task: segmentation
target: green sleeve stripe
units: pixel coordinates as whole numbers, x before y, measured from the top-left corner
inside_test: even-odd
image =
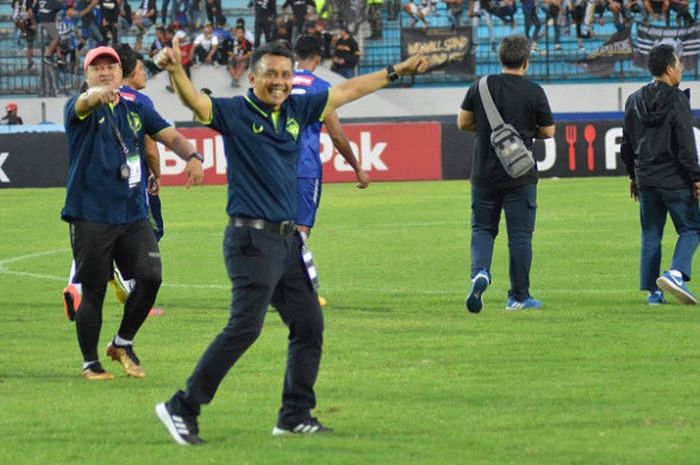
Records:
[[[78,119],[82,121],[86,119],[90,114],[90,112],[86,113],[87,114],[81,115],[76,108],[78,101],[81,97],[79,96],[75,101],[73,106],[73,110],[78,118]]]
[[[156,133],[152,135],[149,136],[153,138],[155,137],[159,134],[168,129],[173,128],[173,126],[169,125],[160,130]],[[148,135],[147,133],[146,135]]]
[[[195,121],[196,121],[204,125],[210,125],[213,121],[213,116],[214,118],[213,111],[213,102],[211,102],[211,98],[208,94],[207,97],[210,101],[210,114],[207,120],[203,120],[199,119],[195,114]]]

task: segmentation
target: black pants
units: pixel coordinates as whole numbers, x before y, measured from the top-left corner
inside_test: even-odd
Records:
[[[312,291],[300,258],[301,238],[295,233],[280,234],[243,227],[228,226],[224,236],[224,257],[229,277],[232,283],[232,301],[228,323],[205,351],[187,382],[186,391],[178,391],[170,401],[171,411],[188,415],[198,415],[202,404],[210,403],[227,372],[260,335],[269,303],[273,304],[289,330],[287,366],[284,378],[282,404],[279,414],[279,423],[292,426],[306,419],[316,404],[314,385],[317,377],[322,351],[323,318],[316,293]]]
[[[258,47],[262,45],[261,38],[264,34],[266,43],[272,40],[272,19],[267,17],[263,18],[256,18],[254,25],[254,34],[255,46]]]
[[[70,224],[71,242],[76,268],[75,280],[83,284],[83,296],[79,310],[76,316],[76,326],[79,343],[85,362],[98,360],[97,348],[102,321],[102,309],[106,286],[112,275],[113,261],[117,265],[125,279],[135,279],[135,286],[125,304],[123,317],[117,334],[124,339],[133,340],[137,332],[147,317],[148,313],[154,302],[162,279],[162,267],[157,241],[148,221],[144,220],[122,225],[113,225],[80,221],[76,221]]]

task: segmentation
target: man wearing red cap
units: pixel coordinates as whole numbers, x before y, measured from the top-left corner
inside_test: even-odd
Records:
[[[75,279],[82,283],[82,302],[75,318],[79,343],[84,359],[82,377],[88,380],[109,380],[115,378],[100,365],[97,349],[102,320],[102,306],[108,281],[112,274],[112,263],[116,263],[125,278],[135,280],[134,287],[124,306],[124,315],[117,333],[107,348],[107,355],[120,364],[128,376],[142,378],[145,374],[133,349],[133,340],[154,302],[161,282],[161,261],[158,246],[147,219],[147,206],[144,177],[147,173],[144,146],[145,134],[172,148],[177,155],[187,162],[188,185],[202,183],[202,156],[191,152],[192,146],[152,108],[139,103],[120,98],[119,89],[122,79],[121,61],[115,50],[109,47],[98,47],[88,52],[84,64],[85,76],[89,87],[86,92],[69,98],[64,107],[64,123],[69,149],[69,164],[66,201],[60,217],[70,224],[71,245],[76,266]]]
[[[7,113],[0,121],[2,121],[2,124],[11,125],[23,125],[23,119],[17,115],[18,108],[15,103],[8,103],[5,107]]]

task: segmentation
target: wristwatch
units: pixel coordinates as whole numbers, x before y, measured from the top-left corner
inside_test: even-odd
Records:
[[[197,152],[195,152],[191,154],[188,159],[188,162],[192,160],[192,159],[196,159],[200,161],[202,163],[204,163],[204,157],[201,153]]]
[[[386,68],[387,73],[388,77],[391,82],[395,81],[400,78],[398,74],[397,74],[395,69],[393,65],[388,65]]]

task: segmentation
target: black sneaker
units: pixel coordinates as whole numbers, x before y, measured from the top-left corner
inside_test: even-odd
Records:
[[[155,408],[156,414],[174,440],[180,445],[186,446],[189,445],[199,445],[206,442],[198,436],[199,430],[196,417],[192,416],[182,416],[174,414],[170,411],[167,403],[160,403]]]
[[[333,432],[332,428],[324,426],[314,417],[309,417],[309,419],[293,426],[289,426],[279,423],[273,428],[272,433],[273,436],[279,436],[289,434],[305,434],[326,433]]]

